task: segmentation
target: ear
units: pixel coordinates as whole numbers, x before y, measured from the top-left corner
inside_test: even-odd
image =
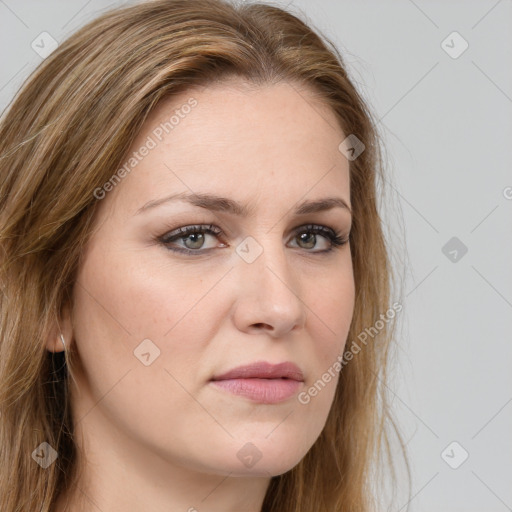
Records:
[[[69,306],[66,305],[63,309],[61,316],[55,324],[46,345],[47,350],[51,352],[60,352],[66,350],[62,342],[61,335],[63,336],[66,344],[66,348],[69,349],[70,347],[73,333],[70,310]]]

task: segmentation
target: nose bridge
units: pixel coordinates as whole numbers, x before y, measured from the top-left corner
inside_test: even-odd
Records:
[[[277,288],[284,287],[291,293],[288,287],[294,288],[294,277],[286,251],[288,250],[284,245],[283,240],[275,233],[263,233],[263,232],[253,237],[248,237],[247,242],[248,254],[253,256],[245,259],[243,257],[246,269],[256,278],[256,283],[258,283],[258,277],[263,280],[264,284],[273,288]],[[241,250],[238,254],[242,254]]]
[[[299,296],[300,291],[297,276],[293,269],[283,241],[276,233],[265,233],[261,232],[255,237],[248,237],[241,245],[237,251],[243,260],[239,262],[240,270],[240,278],[244,281],[240,289],[242,293],[253,309],[251,316],[255,323],[266,323],[280,331],[285,328],[302,322],[305,314],[304,305]]]

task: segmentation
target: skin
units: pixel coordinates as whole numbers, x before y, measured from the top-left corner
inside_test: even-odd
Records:
[[[286,82],[255,88],[234,79],[205,88],[195,88],[160,103],[147,119],[129,154],[139,149],[155,127],[193,96],[198,103],[187,116],[100,202],[94,233],[86,248],[74,290],[74,309],[60,320],[60,331],[77,352],[78,366],[70,393],[77,434],[85,446],[84,475],[77,491],[60,497],[56,510],[225,512],[260,511],[270,479],[295,467],[319,437],[332,404],[338,375],[305,405],[296,396],[276,404],[262,404],[212,387],[210,378],[235,367],[257,361],[297,363],[305,375],[300,391],[307,390],[330,368],[344,349],[353,312],[355,290],[349,242],[324,255],[317,252],[332,246],[328,238],[295,229],[311,223],[326,226],[345,236],[351,228],[350,210],[339,208],[298,216],[292,212],[297,202],[335,196],[350,204],[349,165],[338,146],[345,137],[332,112],[307,89]],[[208,192],[227,197],[254,208],[248,218],[208,210],[182,202],[169,203],[135,214],[145,203],[179,192]],[[219,237],[205,233],[203,243],[192,236],[167,245],[204,252],[199,256],[174,253],[156,239],[181,226],[212,224],[224,231]],[[147,367],[133,353],[144,339],[149,339],[161,350],[159,356]],[[263,251],[251,264],[240,257],[235,248],[250,235]],[[249,442],[256,446],[262,458],[250,468],[242,464],[236,453]],[[58,334],[48,344],[48,350],[63,350]],[[83,508],[76,506],[80,497],[86,502]]]

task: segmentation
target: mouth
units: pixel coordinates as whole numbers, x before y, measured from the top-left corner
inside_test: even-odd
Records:
[[[303,385],[304,377],[299,367],[293,363],[287,362],[275,365],[265,362],[257,362],[252,364],[235,368],[221,375],[213,377],[210,383],[218,389],[235,395],[242,396],[259,403],[268,404],[283,402],[294,396]]]

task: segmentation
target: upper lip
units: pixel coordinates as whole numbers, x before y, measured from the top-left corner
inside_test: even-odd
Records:
[[[230,370],[222,375],[214,376],[211,380],[222,380],[242,378],[251,378],[272,379],[285,378],[300,381],[304,380],[303,374],[300,368],[295,364],[291,362],[285,362],[277,364],[272,364],[264,361],[262,362],[256,362],[248,365],[240,366]]]

